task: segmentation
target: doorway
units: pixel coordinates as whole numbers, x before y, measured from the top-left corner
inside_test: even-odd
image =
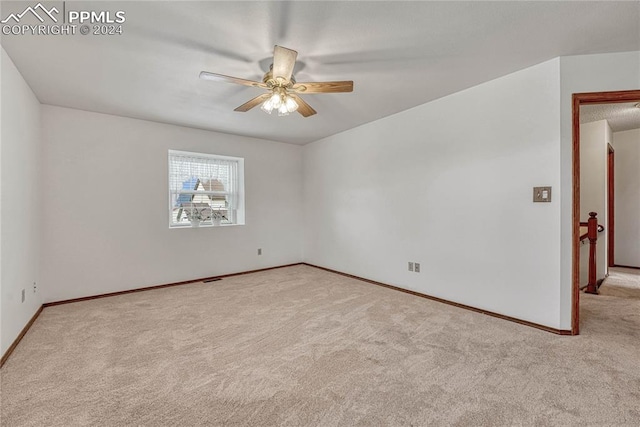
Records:
[[[580,177],[580,105],[623,103],[640,101],[640,90],[626,91],[583,93],[573,94],[572,103],[573,157],[573,184],[572,189],[573,197],[572,220],[572,280],[573,284],[572,295],[572,335],[579,335],[579,310],[580,288]],[[608,224],[609,228],[614,215],[609,215]],[[607,211],[611,212],[613,204],[611,202]],[[606,264],[613,262],[612,256]],[[612,155],[606,159],[613,161]],[[607,250],[612,251],[613,244]]]
[[[615,180],[615,160],[614,155],[615,151],[612,145],[608,143],[607,162],[607,224],[607,237],[608,235],[607,244],[607,266],[612,267],[615,265],[614,260],[614,256],[615,250],[614,246],[615,240],[615,188],[614,184]]]

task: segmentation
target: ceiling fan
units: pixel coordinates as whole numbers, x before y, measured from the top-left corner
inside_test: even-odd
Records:
[[[249,80],[203,71],[200,74],[200,78],[206,80],[221,81],[266,89],[267,93],[260,95],[237,107],[234,111],[245,112],[262,103],[261,109],[270,114],[275,109],[281,117],[297,110],[303,117],[308,117],[318,113],[298,95],[305,94],[349,92],[353,92],[353,81],[319,82],[297,82],[292,75],[297,56],[297,51],[275,45],[274,50],[273,63],[261,82]]]

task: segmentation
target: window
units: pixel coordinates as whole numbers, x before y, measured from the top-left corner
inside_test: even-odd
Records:
[[[244,159],[232,157],[169,150],[169,215],[170,227],[180,227],[207,226],[230,224],[244,224],[244,201],[243,174]]]

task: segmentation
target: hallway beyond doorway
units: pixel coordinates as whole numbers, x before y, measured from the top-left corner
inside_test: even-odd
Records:
[[[599,289],[599,293],[602,295],[613,296],[625,298],[631,298],[640,299],[640,269],[617,267],[609,267],[609,275],[604,281]]]

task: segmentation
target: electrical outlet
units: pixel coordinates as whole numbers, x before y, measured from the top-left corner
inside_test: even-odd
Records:
[[[25,301],[25,289],[22,289],[21,296],[21,302],[24,303]]]
[[[421,272],[420,271],[420,263],[416,263],[418,262],[414,263],[414,271],[417,273]]]
[[[259,247],[257,251],[258,255],[262,255],[262,249],[260,248]]]
[[[33,282],[33,292],[36,293],[37,289],[36,282]]]
[[[412,262],[408,262],[408,270],[410,271],[414,271],[414,263]]]

